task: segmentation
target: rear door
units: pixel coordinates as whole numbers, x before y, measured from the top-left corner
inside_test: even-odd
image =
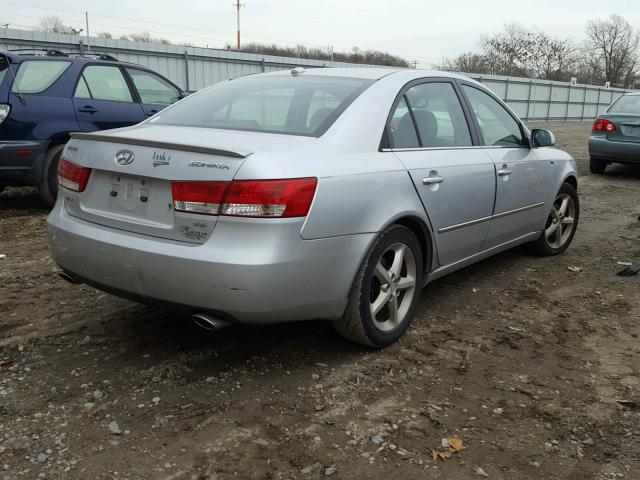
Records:
[[[179,100],[181,92],[177,87],[158,75],[140,69],[128,68],[125,70],[130,77],[140,99],[142,107],[146,116],[151,116]]]
[[[490,219],[494,205],[495,187],[495,177],[493,161],[475,144],[475,133],[469,128],[468,115],[460,101],[456,85],[448,79],[431,79],[409,85],[397,100],[387,130],[391,148],[407,168],[435,231],[439,264],[446,265],[454,263],[479,252],[488,233]]]
[[[552,189],[556,188],[555,179],[556,166],[543,149],[531,149],[525,136],[525,130],[520,123],[498,100],[488,93],[470,84],[463,84],[462,89],[473,113],[485,151],[495,164],[497,185],[495,206],[489,234],[484,250],[496,246],[543,228],[549,209],[544,204],[554,197]]]
[[[128,126],[138,123],[145,119],[146,115],[141,105],[135,101],[135,96],[131,89],[121,68],[117,66],[105,65],[94,65],[90,64],[83,69],[75,89],[73,101],[77,119],[81,129],[86,132],[116,128]]]

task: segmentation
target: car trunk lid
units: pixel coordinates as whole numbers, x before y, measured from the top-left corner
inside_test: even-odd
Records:
[[[70,214],[87,221],[131,232],[179,241],[202,244],[210,237],[215,227],[218,216],[173,211],[172,181],[188,181],[230,182],[247,157],[255,151],[274,148],[278,139],[270,138],[283,136],[259,133],[219,131],[202,128],[140,125],[136,127],[92,134],[74,133],[65,151],[65,159],[92,169],[86,190],[80,195],[65,191],[65,207]],[[286,138],[289,142],[297,140]]]

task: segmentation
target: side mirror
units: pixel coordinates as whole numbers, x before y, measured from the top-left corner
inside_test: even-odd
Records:
[[[555,138],[554,134],[550,131],[542,129],[533,129],[531,133],[531,148],[547,147],[551,147],[555,145]]]

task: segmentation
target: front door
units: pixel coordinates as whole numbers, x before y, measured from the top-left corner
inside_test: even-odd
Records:
[[[453,83],[445,80],[433,80],[411,86],[398,100],[387,130],[391,147],[407,168],[424,206],[435,233],[438,261],[441,266],[448,265],[478,253],[487,237],[495,196],[495,176],[493,162],[473,141],[466,116]]]
[[[512,116],[504,106],[489,94],[473,86],[464,84],[462,88],[475,117],[483,142],[485,151],[495,164],[497,185],[496,192],[496,202],[488,238],[483,248],[488,249],[542,229],[552,206],[544,204],[553,198],[553,191],[556,165],[537,150],[530,148],[524,134],[525,131],[518,120]]]
[[[119,67],[106,65],[88,65],[84,69],[78,81],[74,95],[73,101],[76,112],[76,117],[82,130],[88,132],[123,127],[139,123],[147,117],[140,104],[134,101],[134,97]]]

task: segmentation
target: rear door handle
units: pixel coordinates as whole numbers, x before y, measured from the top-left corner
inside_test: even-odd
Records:
[[[422,179],[422,183],[425,185],[432,185],[441,183],[444,181],[444,177],[440,176],[434,176],[430,177],[426,177]]]
[[[507,176],[511,174],[512,172],[512,170],[505,168],[503,168],[497,171],[498,176]]]
[[[91,106],[86,106],[78,108],[79,113],[80,112],[93,114],[98,112],[98,110]]]

